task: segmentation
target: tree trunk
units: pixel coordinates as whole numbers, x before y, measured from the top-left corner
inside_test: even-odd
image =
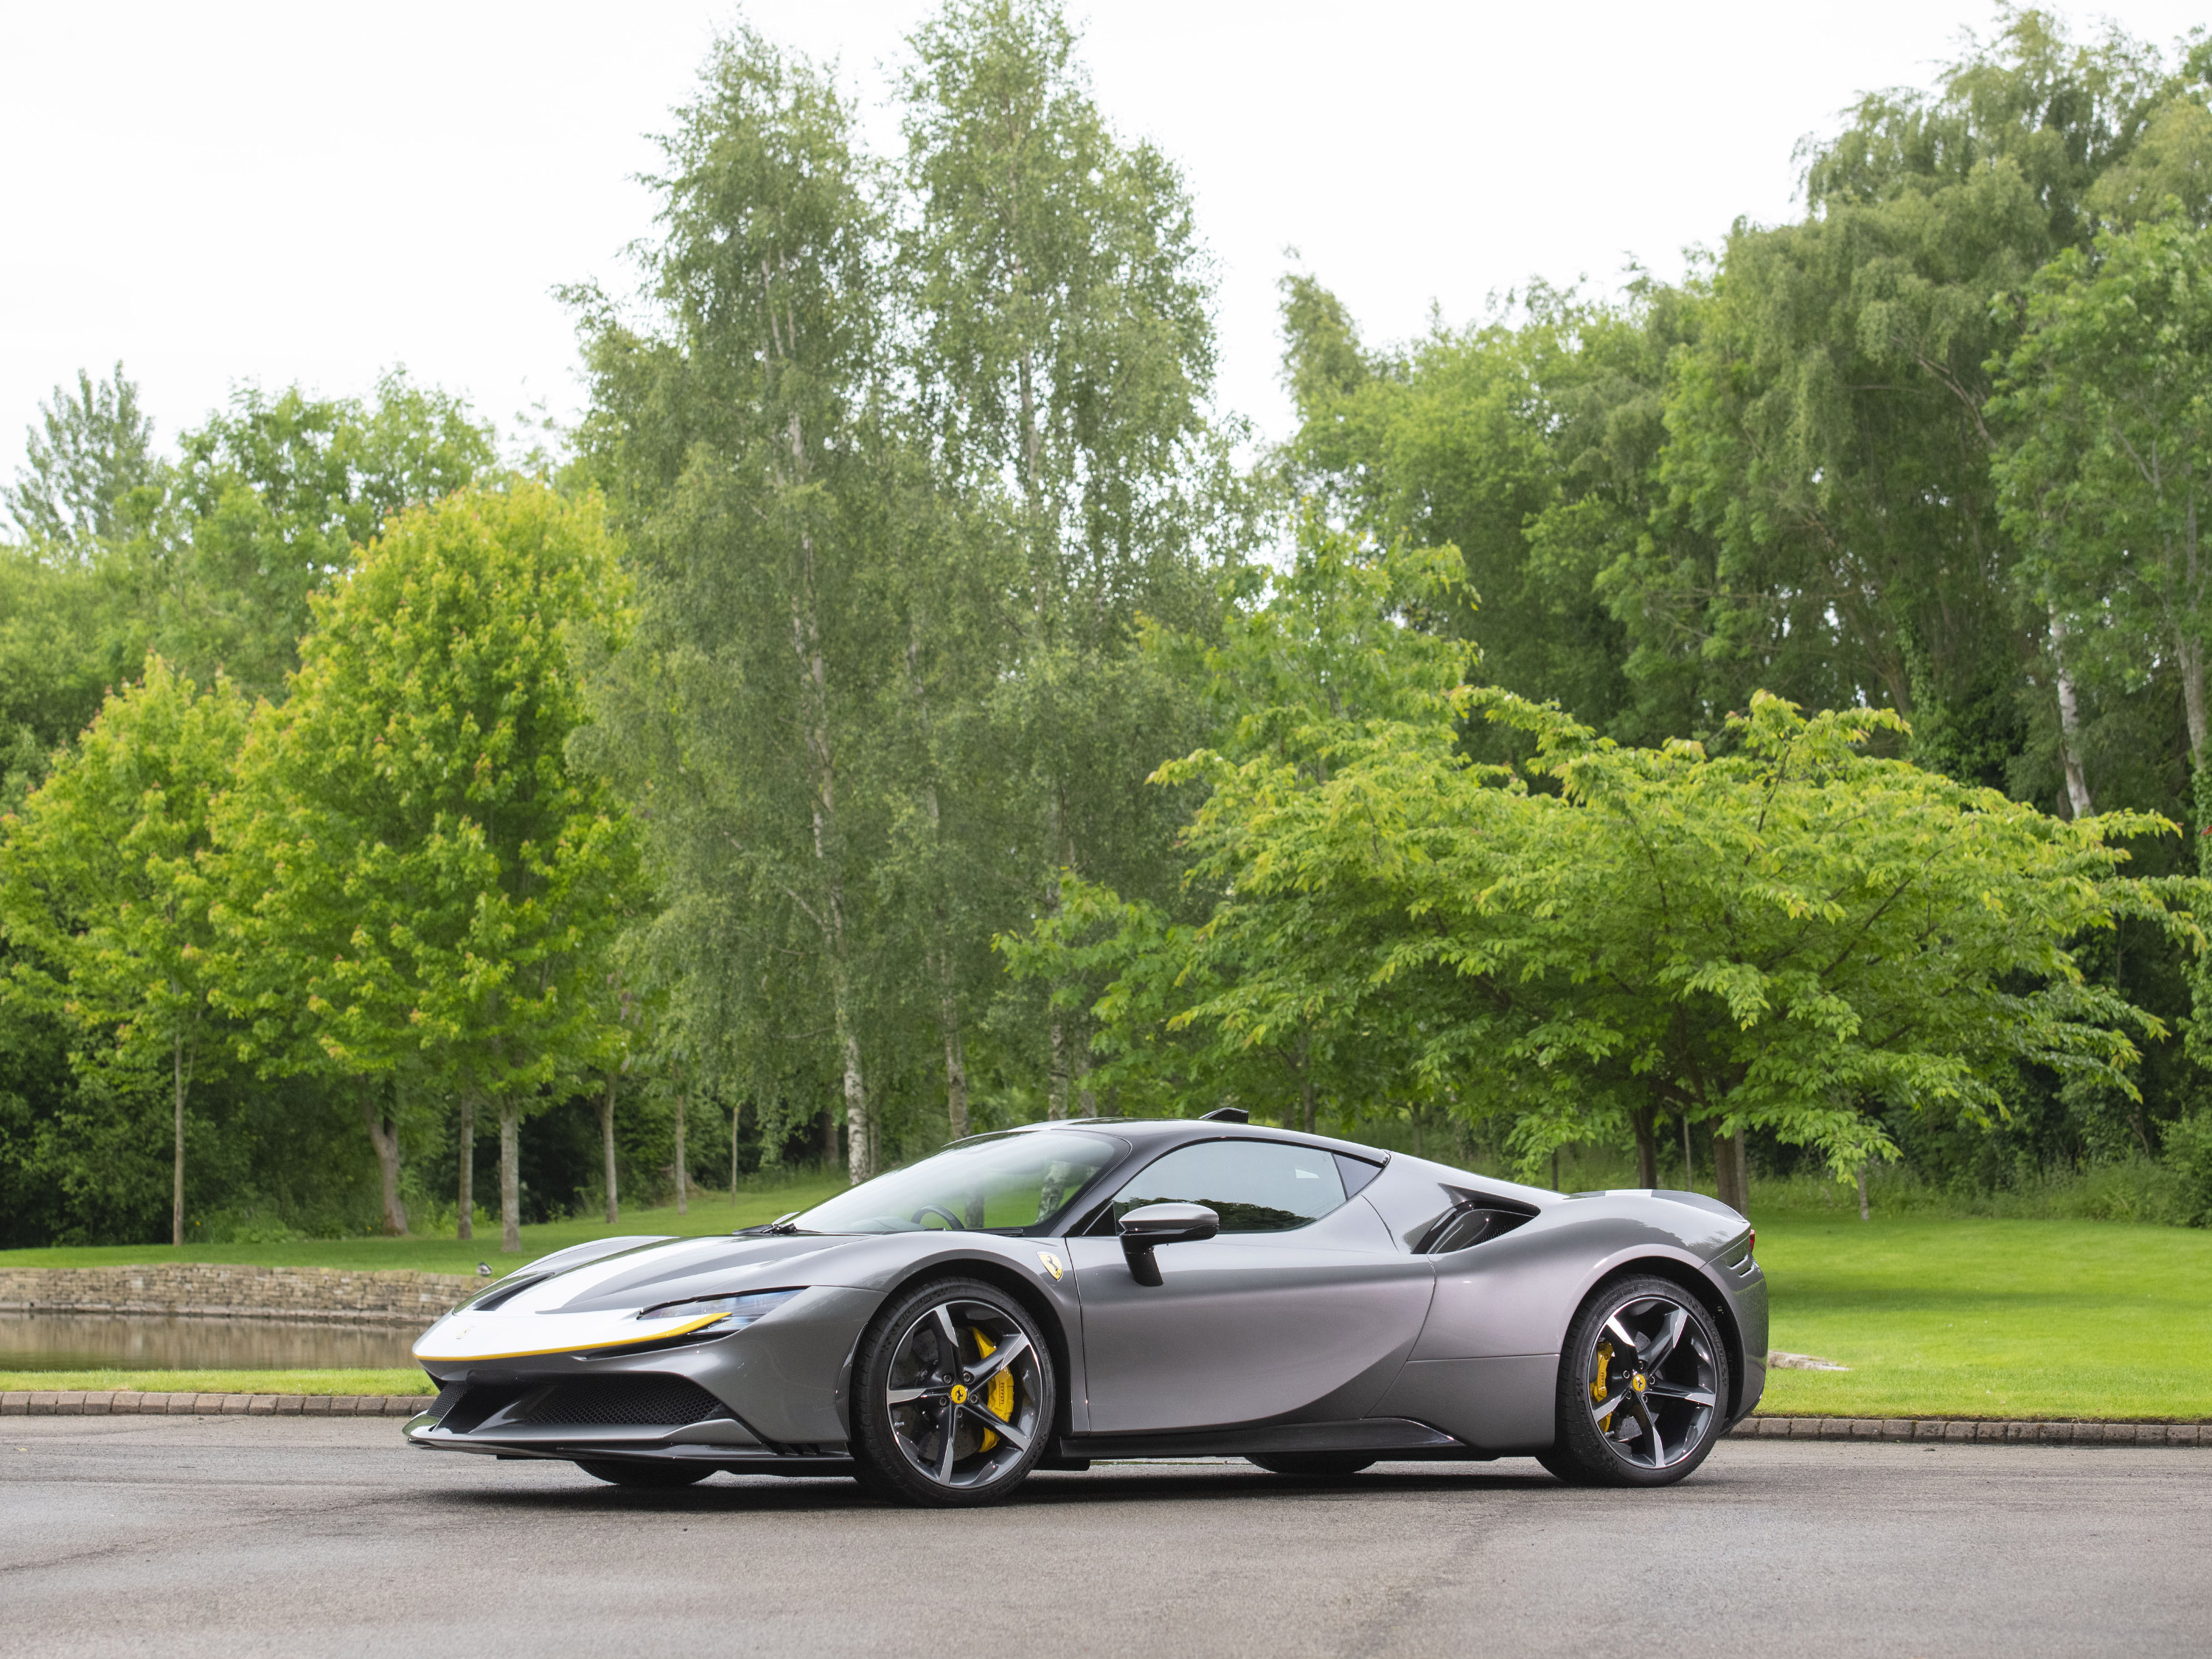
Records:
[[[930,827],[932,866],[930,874],[932,919],[936,941],[927,964],[938,980],[940,1030],[945,1050],[949,1139],[963,1139],[968,1133],[968,1087],[954,958],[950,936],[939,796],[937,786],[933,732],[927,691],[920,665],[921,605],[917,603],[910,626],[907,660],[909,690],[915,702],[927,761],[923,794]]]
[[[519,1184],[519,1103],[510,1097],[500,1102],[500,1176],[502,1254],[520,1252]]]
[[[954,1140],[964,1139],[969,1133],[968,1082],[956,988],[949,968],[940,969],[940,1026],[945,1046],[949,1137]],[[949,952],[939,951],[940,963],[949,958]]]
[[[1860,1218],[1863,1223],[1870,1219],[1868,1166],[1863,1163],[1858,1168],[1856,1173],[1856,1184],[1859,1206]]]
[[[599,1113],[602,1138],[605,1195],[605,1219],[610,1225],[619,1221],[619,1212],[614,1117],[618,1075],[611,1067],[605,1074],[605,1085]]]
[[[184,1242],[184,1194],[185,1165],[185,1111],[187,1084],[181,1035],[173,1038],[173,1245],[181,1247]]]
[[[857,1184],[872,1174],[862,1054],[849,1003],[849,988],[843,984],[841,969],[836,993],[838,1036],[843,1062],[842,1091],[844,1099],[848,1180]]]
[[[1637,1149],[1639,1185],[1646,1188],[1656,1188],[1658,1179],[1656,1135],[1656,1109],[1649,1104],[1632,1108],[1631,1115]]]
[[[1713,1140],[1717,1197],[1747,1219],[1749,1216],[1748,1180],[1744,1132],[1741,1128],[1732,1135],[1715,1134]]]
[[[373,1098],[363,1097],[360,1107],[379,1163],[386,1231],[389,1236],[404,1236],[409,1226],[398,1188],[400,1152],[396,1121],[380,1111]]]
[[[837,1164],[839,1155],[838,1115],[834,1103],[823,1107],[822,1156],[825,1173]]]
[[[686,1092],[679,1091],[676,1097],[674,1119],[676,1207],[679,1216],[688,1214],[688,1158],[686,1145]]]
[[[2176,639],[2176,655],[2180,667],[2186,724],[2193,765],[2201,770],[2204,763],[2207,732],[2207,717],[2202,644],[2185,635]]]
[[[1054,1009],[1050,1013],[1048,1030],[1049,1057],[1048,1061],[1047,1118],[1052,1121],[1064,1120],[1067,1115],[1069,1071],[1065,1027],[1060,1011]]]
[[[476,1101],[472,1095],[463,1095],[459,1103],[458,1133],[458,1209],[457,1239],[464,1243],[473,1240],[473,1158],[475,1135]]]
[[[1310,1068],[1304,1071],[1301,1081],[1302,1124],[1304,1133],[1316,1133],[1316,1091]]]
[[[2081,767],[2078,706],[2075,690],[2064,655],[2067,630],[2057,605],[2050,606],[2050,641],[2054,665],[2061,738],[2061,753],[2067,793],[2072,817],[2078,819],[2092,816],[2094,810]]]
[[[1684,1190],[1695,1190],[1694,1169],[1690,1121],[1686,1112],[1680,1119],[1685,1167],[1684,1175]]]
[[[811,820],[813,852],[822,876],[823,911],[814,918],[823,931],[830,973],[836,1033],[842,1068],[848,1132],[848,1175],[857,1182],[871,1172],[861,1054],[852,1006],[836,822],[836,757],[830,727],[826,660],[821,646],[813,538],[802,524],[799,535],[800,562],[798,584],[792,594],[793,638],[805,703],[805,738],[815,773]],[[810,471],[800,419],[794,411],[789,422],[789,446],[795,483],[804,483]]]
[[[730,1188],[734,1206],[738,1189],[739,1169],[739,1138],[741,1104],[732,1108],[731,1133]]]

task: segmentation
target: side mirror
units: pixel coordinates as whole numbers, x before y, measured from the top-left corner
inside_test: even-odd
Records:
[[[1153,1251],[1160,1245],[1210,1239],[1220,1231],[1218,1212],[1200,1204],[1170,1202],[1146,1206],[1128,1211],[1117,1224],[1122,1246],[1133,1277],[1140,1285],[1158,1286],[1163,1281]]]

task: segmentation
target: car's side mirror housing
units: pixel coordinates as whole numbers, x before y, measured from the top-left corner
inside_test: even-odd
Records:
[[[1135,1208],[1124,1214],[1117,1224],[1124,1253],[1133,1278],[1141,1285],[1156,1287],[1163,1283],[1154,1251],[1160,1245],[1210,1239],[1219,1232],[1218,1213],[1204,1205],[1166,1201]]]

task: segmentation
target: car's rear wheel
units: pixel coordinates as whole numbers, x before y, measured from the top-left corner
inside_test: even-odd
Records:
[[[1556,1443],[1539,1459],[1559,1478],[1574,1484],[1656,1486],[1679,1481],[1703,1462],[1718,1436],[1729,1394],[1728,1356],[1712,1316],[1698,1297],[1672,1280],[1644,1275],[1602,1285],[1585,1302],[1570,1328],[1559,1371]]]
[[[599,1480],[626,1487],[643,1489],[676,1489],[696,1484],[714,1472],[712,1468],[694,1468],[682,1464],[577,1460],[576,1467]]]
[[[1248,1461],[1267,1472],[1283,1475],[1311,1478],[1340,1478],[1358,1474],[1379,1461],[1375,1455],[1358,1452],[1279,1454],[1249,1456]]]
[[[865,1334],[855,1358],[853,1415],[854,1462],[863,1487],[890,1500],[931,1506],[969,1506],[1000,1501],[1011,1494],[1046,1453],[1054,1422],[1054,1381],[1049,1350],[1034,1318],[1012,1295],[979,1280],[947,1278],[918,1285],[884,1310]]]

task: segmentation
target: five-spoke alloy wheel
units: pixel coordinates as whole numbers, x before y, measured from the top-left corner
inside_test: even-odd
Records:
[[[1556,1476],[1576,1484],[1659,1486],[1683,1479],[1709,1454],[1724,1419],[1729,1395],[1728,1355],[1711,1315],[1700,1299],[1671,1279],[1639,1276],[1603,1285],[1585,1303],[1570,1328],[1559,1371],[1557,1442],[1540,1459]]]
[[[866,1486],[887,1498],[947,1507],[988,1503],[1006,1497],[1043,1455],[1053,1429],[1054,1380],[1050,1352],[1031,1315],[1012,1295],[977,1279],[940,1279],[916,1287],[884,1310],[863,1340],[854,1365],[854,1450],[857,1474]]]

